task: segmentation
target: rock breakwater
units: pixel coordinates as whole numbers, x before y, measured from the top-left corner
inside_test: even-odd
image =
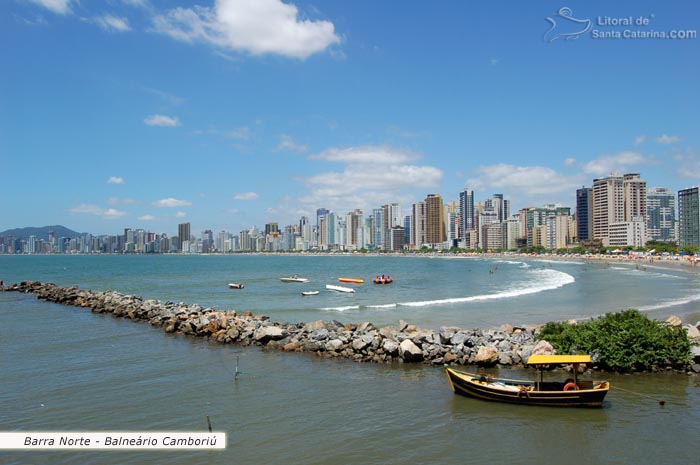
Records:
[[[90,309],[93,313],[107,313],[116,317],[149,323],[154,326],[164,328],[164,332],[209,338],[218,342],[245,345],[255,345],[277,350],[312,353],[326,357],[338,357],[365,362],[390,363],[421,363],[434,365],[451,364],[490,366],[497,365],[511,366],[524,364],[532,353],[551,353],[553,349],[547,342],[535,340],[536,327],[506,325],[497,329],[463,329],[456,327],[442,327],[439,331],[425,330],[402,321],[395,325],[377,327],[369,322],[354,324],[342,323],[334,320],[303,323],[283,323],[271,321],[267,316],[257,316],[250,312],[224,311],[198,305],[146,299],[113,291],[82,290],[76,287],[60,287],[51,283],[23,282],[6,287],[4,291],[14,291],[34,294],[39,299],[60,304]]]

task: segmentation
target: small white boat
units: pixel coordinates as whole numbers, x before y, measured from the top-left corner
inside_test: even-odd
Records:
[[[331,290],[340,292],[349,293],[353,293],[356,291],[352,288],[342,286],[327,284],[326,287],[327,290]]]
[[[240,283],[229,283],[228,286],[232,289],[242,289],[245,287],[244,284]]]
[[[311,291],[302,291],[301,294],[303,296],[308,296],[317,295],[321,292],[317,290],[313,290]]]
[[[284,277],[280,278],[280,281],[285,282],[307,283],[309,280],[308,278],[299,277],[296,275],[292,275],[294,276]]]

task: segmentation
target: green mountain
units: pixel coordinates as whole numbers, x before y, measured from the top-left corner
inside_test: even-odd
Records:
[[[44,241],[48,241],[50,231],[53,231],[56,239],[63,237],[68,238],[74,238],[82,235],[85,233],[79,233],[60,225],[54,225],[56,226],[32,227],[28,227],[12,229],[0,232],[0,236],[5,237],[11,236],[18,239],[24,240],[28,240],[30,236],[34,236],[38,239],[43,239]]]

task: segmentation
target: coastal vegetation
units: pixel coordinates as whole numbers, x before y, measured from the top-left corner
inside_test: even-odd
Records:
[[[567,322],[549,322],[543,327],[538,336],[539,340],[546,340],[560,353],[572,354],[577,353],[592,354],[595,362],[599,368],[622,372],[656,370],[665,367],[684,368],[690,364],[690,344],[684,329],[649,319],[637,310],[632,309],[620,312],[609,313],[604,316],[584,322],[573,323]]]

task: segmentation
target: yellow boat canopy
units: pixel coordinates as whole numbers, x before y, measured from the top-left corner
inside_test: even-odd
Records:
[[[528,360],[528,365],[557,364],[591,363],[591,359],[590,355],[531,355]]]

